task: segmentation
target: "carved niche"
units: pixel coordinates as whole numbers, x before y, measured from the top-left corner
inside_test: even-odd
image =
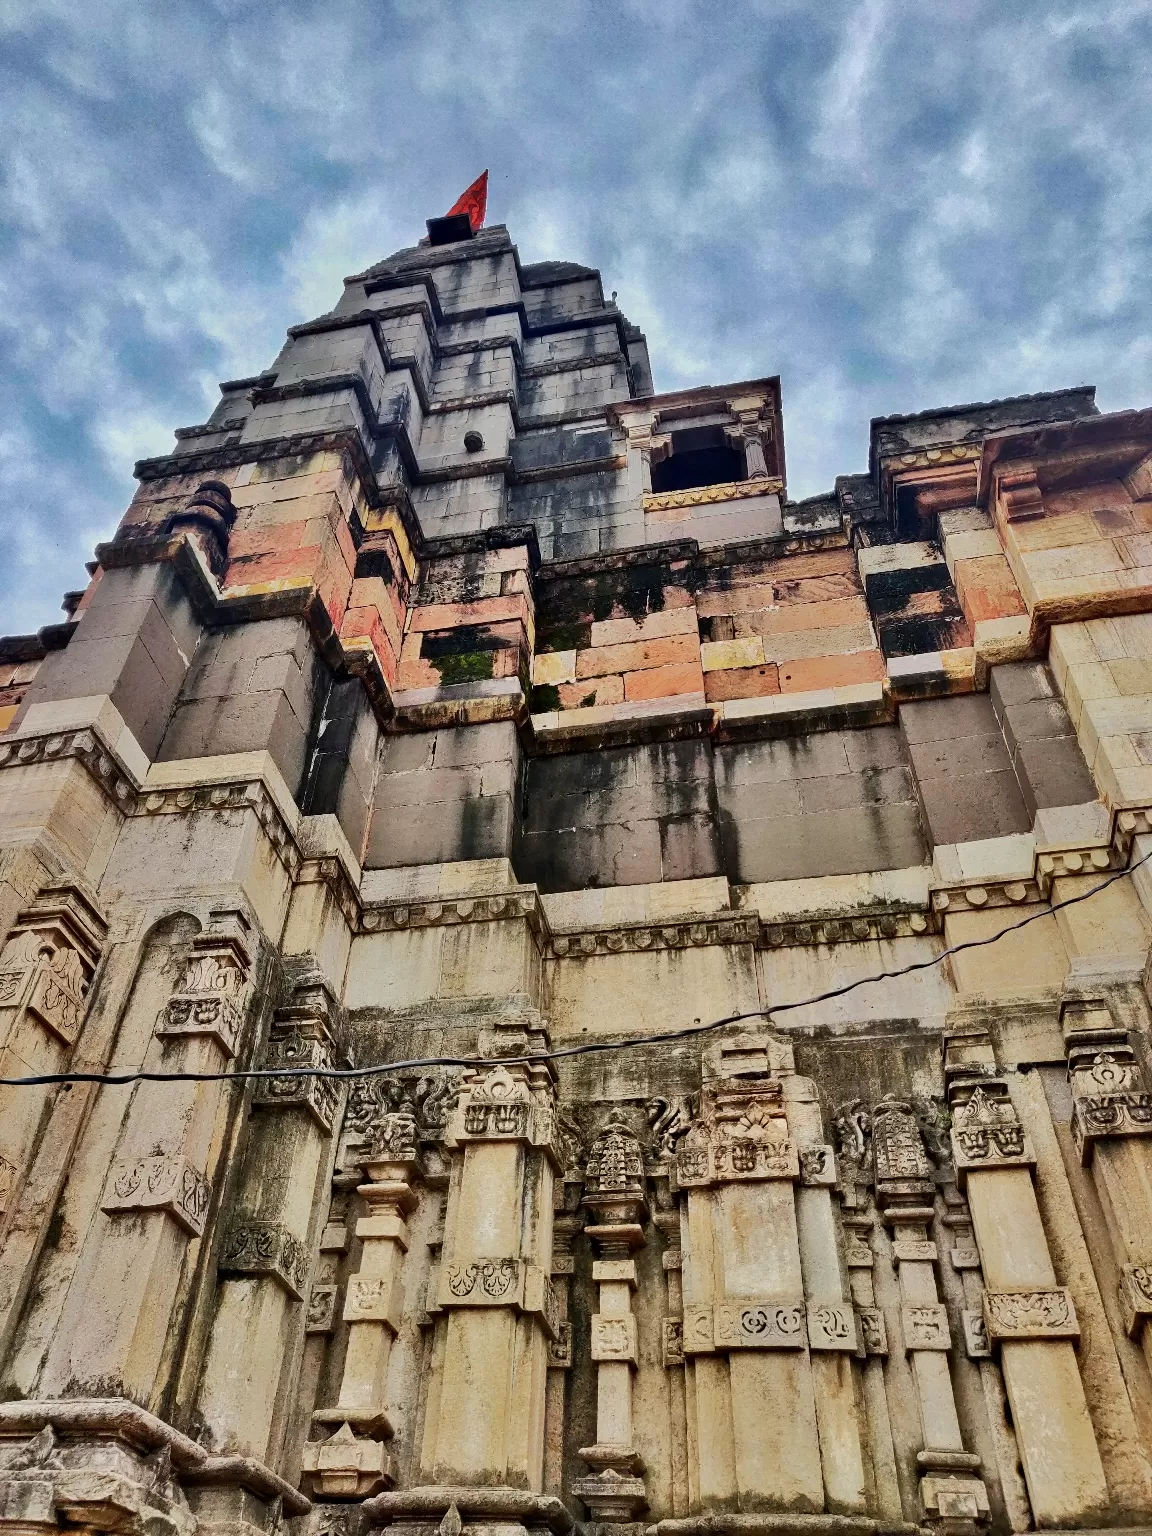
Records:
[[[19,917],[0,955],[0,1040],[10,1037],[23,1017],[29,1017],[68,1047],[74,1044],[80,1030],[87,994],[106,933],[106,923],[96,907],[74,886],[62,885],[46,888]]]

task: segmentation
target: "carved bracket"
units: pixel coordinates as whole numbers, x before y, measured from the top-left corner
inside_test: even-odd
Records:
[[[0,955],[0,1009],[16,1010],[15,1024],[22,1013],[30,1016],[67,1046],[73,1045],[78,1034],[89,987],[106,933],[106,923],[96,907],[73,885],[48,886],[19,917]]]
[[[277,1280],[294,1299],[303,1299],[308,1277],[308,1255],[303,1243],[285,1227],[277,1223],[259,1220],[235,1224],[230,1230],[220,1258],[219,1269],[222,1274],[243,1275],[267,1275]]]
[[[214,912],[209,929],[193,941],[181,985],[166,1004],[156,1028],[158,1037],[205,1036],[213,1039],[227,1059],[235,1056],[243,1023],[251,958],[247,942],[248,923],[238,911]]]
[[[153,1211],[163,1211],[193,1237],[201,1236],[211,1196],[211,1188],[206,1177],[185,1157],[150,1156],[131,1162],[119,1162],[113,1166],[100,1209],[109,1214],[139,1213]]]

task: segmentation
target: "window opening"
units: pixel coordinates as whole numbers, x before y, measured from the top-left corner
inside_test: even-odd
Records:
[[[655,494],[740,481],[746,478],[746,466],[743,452],[730,446],[720,426],[685,429],[671,433],[671,454],[652,466],[652,489]]]

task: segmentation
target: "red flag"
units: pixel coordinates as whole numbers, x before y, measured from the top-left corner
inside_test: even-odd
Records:
[[[469,219],[473,232],[479,231],[485,221],[488,174],[487,168],[467,189],[448,211],[448,217],[465,213]]]

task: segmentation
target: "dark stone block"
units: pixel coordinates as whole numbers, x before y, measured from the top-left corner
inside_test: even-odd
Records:
[[[484,724],[445,729],[435,732],[433,759],[436,768],[479,766],[500,761],[519,762],[520,750],[515,726],[510,722],[491,722]]]
[[[574,829],[559,838],[550,833],[527,833],[518,845],[520,878],[536,883],[545,892],[660,882],[663,870],[659,822],[652,819],[638,823]]]
[[[481,798],[481,772],[478,768],[462,769],[440,769],[432,768],[399,775],[380,775],[375,790],[374,803],[381,812],[388,810],[396,811],[403,807],[461,802]]]
[[[308,734],[285,697],[279,691],[233,698],[181,700],[160,745],[159,760],[172,761],[220,754],[268,750],[294,798],[299,794],[304,780],[308,756]]]
[[[1034,817],[1037,810],[1048,807],[1081,804],[1097,800],[1096,789],[1076,737],[1071,736],[1052,740],[1025,742],[1018,748],[1016,768],[1022,794],[1030,815]]]
[[[734,784],[718,788],[718,798],[722,814],[739,822],[763,819],[775,819],[800,816],[802,810],[799,788],[795,780],[754,784]]]
[[[846,746],[847,732],[821,732],[806,736],[725,746],[716,749],[717,779],[723,785],[778,782],[851,773]]]
[[[711,815],[661,817],[659,824],[662,880],[669,881],[702,878],[723,873],[723,860],[717,819]]]
[[[1004,711],[1003,722],[1004,734],[1008,747],[1014,758],[1023,743],[1075,736],[1071,722],[1062,701],[1049,698],[1011,706]]]
[[[513,804],[507,796],[495,795],[488,797],[427,805],[408,805],[391,810],[375,801],[364,859],[365,868],[391,868],[417,864],[509,856],[511,850],[513,829]]]
[[[1048,668],[1042,662],[1020,662],[999,665],[990,670],[989,697],[997,717],[1002,719],[1006,708],[1039,700],[1055,698],[1057,694],[1054,681]]]
[[[1031,819],[1025,806],[1015,775],[1010,768],[1004,771],[919,781],[920,796],[931,841],[935,844],[972,841],[1030,831]]]
[[[902,705],[899,712],[899,723],[909,744],[960,739],[970,736],[997,733],[999,727],[989,699],[983,694],[970,694]]]
[[[917,781],[950,779],[1008,770],[1012,767],[1011,758],[1001,733],[996,730],[985,734],[913,744],[908,748]]]
[[[800,781],[801,810],[806,814],[862,808],[874,805],[905,803],[915,804],[915,793],[911,774],[905,766],[888,769],[871,769],[855,775],[839,775]]]
[[[843,732],[842,737],[850,769],[856,771],[872,768],[887,768],[901,766],[907,761],[899,729],[894,725]]]
[[[911,803],[837,811],[777,820],[757,820],[728,825],[725,830],[726,869],[729,879],[738,882],[774,881],[914,866],[925,862],[926,850],[917,807]]]

